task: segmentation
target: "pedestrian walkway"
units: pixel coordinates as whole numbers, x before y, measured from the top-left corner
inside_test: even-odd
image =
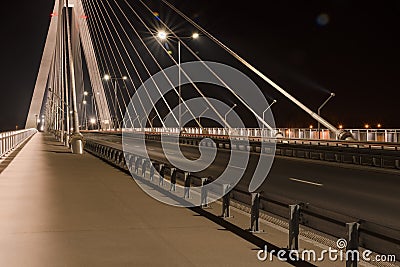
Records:
[[[0,175],[0,266],[185,266],[264,266],[269,263],[257,261],[257,252],[259,247],[213,221],[195,210],[168,206],[153,199],[144,193],[128,175],[89,154],[75,155],[48,135],[38,133],[26,144]],[[292,265],[275,260],[272,266],[292,266]]]

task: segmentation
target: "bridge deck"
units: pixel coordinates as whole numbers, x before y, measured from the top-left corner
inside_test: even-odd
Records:
[[[225,231],[217,224],[189,209],[171,207],[155,201],[144,193],[129,176],[88,154],[82,155],[72,155],[67,149],[47,135],[36,134],[26,145],[4,171],[0,175],[0,266],[253,266],[266,264],[257,261],[256,246],[229,231]],[[288,264],[274,260],[274,266],[288,266]]]

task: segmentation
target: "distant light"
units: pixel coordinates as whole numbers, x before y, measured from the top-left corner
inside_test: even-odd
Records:
[[[378,128],[381,128],[382,126],[379,122],[377,125]]]
[[[95,118],[91,118],[90,121],[91,124],[95,124],[96,123],[96,119]]]
[[[70,114],[73,114],[73,111],[71,109]]]
[[[111,79],[110,75],[106,74],[105,74],[103,78],[105,80],[110,80]]]
[[[339,125],[339,129],[343,129],[343,125]]]
[[[161,30],[161,31],[158,32],[157,37],[161,40],[166,40],[167,38],[167,33],[166,32]]]
[[[84,91],[84,96],[87,96],[88,94],[88,92],[86,91]]]
[[[170,50],[168,50],[167,53],[171,55],[172,55],[173,52]]]
[[[85,100],[83,100],[83,104],[86,105],[87,103],[87,101]]]
[[[309,128],[312,129],[313,129],[313,125],[310,125]]]
[[[123,80],[127,80],[129,78],[127,76],[123,76],[122,78]]]
[[[365,124],[364,127],[367,129],[370,127],[369,124]]]
[[[40,116],[43,118],[46,116],[44,115]]]
[[[335,95],[335,93],[331,93],[331,96],[334,97]]]
[[[200,33],[193,33],[192,38],[194,39],[198,39],[200,35],[198,34]]]
[[[316,19],[316,23],[320,26],[325,26],[330,22],[330,18],[328,14],[324,13],[322,13],[318,15]]]

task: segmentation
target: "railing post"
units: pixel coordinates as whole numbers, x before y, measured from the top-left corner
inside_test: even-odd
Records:
[[[190,193],[191,179],[190,172],[185,172],[184,175],[184,198],[190,198]]]
[[[295,204],[293,205],[289,205],[290,212],[289,217],[289,245],[288,249],[291,250],[298,250],[299,248],[299,238],[298,240],[299,232],[299,226],[300,210],[300,206],[299,204]]]
[[[135,168],[136,175],[137,174],[139,174],[139,167],[141,160],[141,158],[140,157],[136,157]]]
[[[153,181],[155,170],[154,166],[154,162],[150,162],[150,178],[149,176],[150,181]]]
[[[359,256],[358,252],[359,246],[359,228],[360,224],[356,222],[351,222],[353,223],[346,223],[347,232],[347,236],[346,257],[346,267],[357,267],[357,264],[359,259],[357,257]],[[357,253],[351,253],[348,251],[357,251]]]
[[[176,189],[176,178],[177,172],[176,168],[171,168],[170,183],[170,191],[174,191],[175,193]]]
[[[159,186],[164,186],[164,179],[165,165],[163,164],[159,164]]]
[[[260,201],[260,193],[253,192],[252,194],[251,192],[251,222],[250,231],[254,233],[256,233],[260,232],[259,225],[259,219]]]
[[[145,158],[142,163],[142,177],[145,178],[146,174],[147,165],[147,161]]]
[[[230,196],[229,189],[230,185],[228,184],[223,184],[222,187],[223,191],[222,204],[222,213],[221,217],[225,218],[229,218],[230,216]]]
[[[201,208],[208,208],[209,206],[207,200],[208,191],[205,187],[208,183],[209,182],[208,178],[201,178],[202,187],[201,188]]]

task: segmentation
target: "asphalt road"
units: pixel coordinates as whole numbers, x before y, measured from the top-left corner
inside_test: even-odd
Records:
[[[259,188],[266,194],[282,195],[296,202],[310,203],[316,206],[396,229],[400,229],[400,172],[352,165],[276,156],[270,172],[265,182]],[[216,177],[225,169],[230,155],[229,151],[223,149],[218,151],[217,156],[212,165],[199,174],[206,176],[211,175]],[[159,141],[146,142],[148,153],[152,159],[167,162],[164,152],[170,157],[174,157],[174,151],[163,151]],[[248,167],[242,180],[237,186],[241,189],[246,190],[252,177],[252,171],[259,157],[255,154],[251,154]],[[115,147],[121,148],[121,136],[98,134],[89,134],[88,138],[97,140],[107,144],[111,144]],[[195,159],[200,155],[198,149],[192,146],[181,146],[182,153],[189,159]],[[136,140],[131,139],[128,145],[134,149]]]

